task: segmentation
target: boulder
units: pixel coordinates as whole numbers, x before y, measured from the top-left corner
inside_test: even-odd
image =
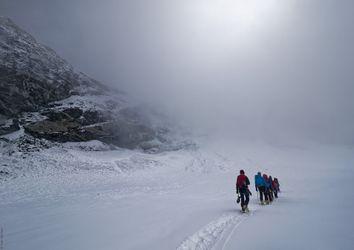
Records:
[[[20,130],[19,121],[16,119],[11,119],[4,122],[0,123],[0,136],[3,135],[14,132]]]

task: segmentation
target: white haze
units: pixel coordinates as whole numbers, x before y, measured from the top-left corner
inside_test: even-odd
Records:
[[[251,140],[264,140],[280,143],[289,143],[296,140],[312,140],[320,142],[354,144],[354,138],[354,2],[349,0],[297,0],[247,0],[183,0],[179,1],[159,0],[106,0],[102,1],[86,0],[64,0],[60,1],[32,0],[0,0],[0,15],[8,16],[31,33],[42,42],[53,48],[77,68],[99,80],[125,90],[147,102],[166,108],[173,117],[193,127],[200,132],[216,132]]]

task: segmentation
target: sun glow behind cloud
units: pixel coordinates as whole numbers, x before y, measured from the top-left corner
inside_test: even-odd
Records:
[[[206,41],[215,45],[226,46],[237,43],[237,44],[248,43],[257,38],[274,27],[276,21],[281,9],[285,5],[278,0],[199,0],[197,1],[192,1],[190,14],[191,16],[190,25],[194,28],[195,34]]]
[[[215,22],[219,24],[228,24],[240,26],[244,28],[250,28],[255,25],[259,22],[263,22],[264,16],[273,10],[275,1],[273,0],[266,0],[262,1],[252,0],[221,0],[217,1],[207,1],[199,2],[200,6],[200,12],[201,17],[205,19],[204,21]]]

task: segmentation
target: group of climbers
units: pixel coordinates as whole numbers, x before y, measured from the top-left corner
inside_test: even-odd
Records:
[[[280,191],[280,187],[278,179],[276,178],[273,179],[272,176],[268,176],[265,174],[262,176],[261,172],[258,172],[255,176],[255,188],[257,192],[259,192],[260,203],[263,205],[268,204],[270,204],[274,199],[278,198],[278,192]]]
[[[274,199],[278,198],[278,192],[280,192],[280,187],[278,179],[276,178],[273,179],[272,176],[268,176],[265,174],[262,175],[259,171],[255,176],[255,189],[259,194],[260,204],[263,205],[270,204]],[[249,188],[250,182],[248,178],[245,174],[244,170],[240,170],[240,174],[237,178],[236,185],[236,192],[238,195],[237,203],[241,202],[241,206],[242,212],[248,212],[249,210],[248,208],[249,198],[252,194]]]

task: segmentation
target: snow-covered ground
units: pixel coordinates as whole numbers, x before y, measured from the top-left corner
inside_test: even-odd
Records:
[[[272,146],[260,143],[233,143],[203,139],[199,147],[157,154],[146,154],[136,151],[122,150],[84,151],[85,145],[68,144],[63,147],[53,147],[26,155],[20,153],[1,159],[20,168],[27,173],[0,183],[0,223],[3,230],[3,249],[15,250],[48,249],[180,249],[354,249],[354,198],[353,194],[354,166],[353,148],[342,146],[322,146],[311,144],[302,147]],[[253,176],[258,170],[279,178],[282,192],[279,199],[269,206],[259,206],[253,184]],[[241,167],[251,179],[252,195],[249,214],[241,214],[235,200],[235,178]],[[92,143],[88,147],[95,150],[96,143]]]

